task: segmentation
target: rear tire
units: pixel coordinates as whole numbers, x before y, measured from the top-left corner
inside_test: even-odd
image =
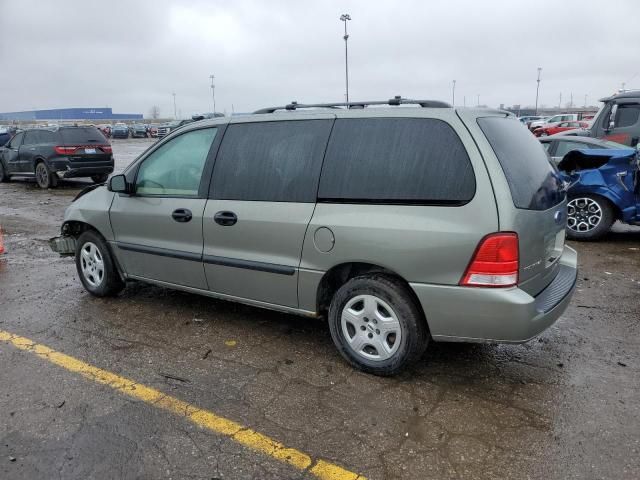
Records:
[[[39,187],[43,189],[54,188],[58,185],[58,179],[56,174],[50,171],[50,170],[44,161],[39,161],[36,166],[35,173],[36,181]]]
[[[394,278],[379,274],[373,274],[353,278],[339,288],[332,300],[329,310],[328,320],[332,338],[340,354],[354,367],[368,373],[384,376],[395,375],[408,366],[418,361],[426,349],[429,339],[428,327],[421,311],[403,284]]]
[[[91,176],[92,181],[95,183],[102,184],[100,183],[105,183],[108,178],[108,174],[98,174],[100,175],[95,175]]]
[[[3,164],[1,160],[0,161],[0,183],[8,182],[10,179],[10,178],[6,170],[5,169]]]
[[[116,267],[115,262],[105,241],[96,231],[88,230],[81,234],[77,241],[75,256],[77,271],[80,279],[85,289],[91,294],[98,297],[103,297],[114,296],[124,289],[125,284],[120,277]]]
[[[615,220],[615,212],[611,203],[606,199],[597,195],[586,194],[569,198],[568,207],[567,236],[569,239],[581,241],[594,241],[599,239],[608,233]]]

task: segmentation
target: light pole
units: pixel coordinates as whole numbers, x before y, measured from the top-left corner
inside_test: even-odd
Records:
[[[215,76],[213,75],[214,74],[210,75],[211,82],[211,86],[213,103],[213,112],[215,115],[216,110],[215,95],[215,89],[214,80]]]
[[[346,91],[345,96],[347,104],[349,101],[349,87],[348,64],[348,40],[349,36],[347,32],[347,22],[351,20],[350,14],[342,14],[339,19],[344,22],[344,34],[343,38],[345,42],[345,79]]]
[[[477,107],[481,106],[480,105],[480,96],[481,95],[477,94]]]
[[[174,92],[171,94],[173,95],[174,111],[174,117],[177,121],[177,116],[176,99],[176,93]]]
[[[537,117],[538,111],[538,101],[539,95],[540,77],[542,68],[540,67],[537,68],[538,73],[537,80],[536,98],[535,107],[535,114]]]
[[[452,106],[455,107],[455,90],[456,82],[455,78],[452,82]]]
[[[587,105],[587,96],[588,98],[587,94],[585,94],[584,99],[584,106],[586,109]]]

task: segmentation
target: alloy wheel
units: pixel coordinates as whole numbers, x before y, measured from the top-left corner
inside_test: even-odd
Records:
[[[82,247],[80,260],[82,273],[86,281],[93,287],[98,287],[104,281],[105,270],[103,258],[101,252],[95,244],[91,242],[87,242]]]
[[[575,198],[568,203],[568,217],[567,224],[568,228],[576,232],[589,232],[598,226],[602,219],[603,214],[601,206],[597,202],[590,198]]]

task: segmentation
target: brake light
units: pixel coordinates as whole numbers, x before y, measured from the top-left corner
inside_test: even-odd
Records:
[[[109,145],[102,145],[104,146],[100,146],[100,147],[104,153],[112,153],[112,147]]]
[[[54,147],[56,153],[60,154],[61,155],[66,155],[75,153],[75,152],[78,147],[74,146],[58,146]]]
[[[460,283],[463,286],[492,287],[510,287],[516,285],[518,281],[519,257],[518,234],[511,232],[501,232],[488,235],[482,239]]]

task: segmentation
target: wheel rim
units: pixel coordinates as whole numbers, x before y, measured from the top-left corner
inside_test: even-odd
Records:
[[[36,169],[36,177],[37,183],[41,186],[47,186],[49,182],[49,175],[47,170],[44,164],[43,163],[39,163]]]
[[[397,352],[402,339],[402,328],[397,316],[391,307],[378,297],[371,295],[358,295],[347,302],[342,311],[341,318],[341,328],[347,344],[352,351],[357,355],[368,360],[379,361],[387,360]]]
[[[104,262],[101,252],[95,244],[91,242],[87,242],[82,246],[80,258],[82,274],[87,283],[93,287],[97,287],[101,285],[104,279]]]
[[[575,232],[582,233],[588,232],[596,228],[600,223],[602,219],[602,209],[597,202],[590,198],[575,198],[568,203],[568,218],[567,225],[569,229]]]

